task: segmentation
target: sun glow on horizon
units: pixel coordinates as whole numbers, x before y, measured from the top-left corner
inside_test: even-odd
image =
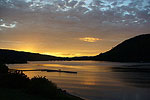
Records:
[[[69,53],[71,54],[67,53],[66,54],[62,52],[63,53],[58,52],[54,53],[54,52],[51,53],[40,53],[42,54],[54,56],[59,57],[75,57],[88,56],[95,56],[96,54],[91,55],[87,54],[83,55],[84,54],[75,53],[73,54]]]
[[[38,50],[37,50],[34,48],[29,47],[27,48],[22,48],[18,49],[10,48],[2,48],[0,49],[5,49],[19,51],[26,52],[37,53],[47,55],[59,57],[75,57],[88,56],[94,56],[99,54],[99,51],[92,53],[87,53],[89,52],[85,53],[74,52],[68,51],[69,52],[61,50],[63,51],[61,52],[56,52],[58,51],[54,52],[54,51],[49,52],[45,52]]]

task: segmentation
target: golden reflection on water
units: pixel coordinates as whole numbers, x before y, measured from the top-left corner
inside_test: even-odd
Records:
[[[42,66],[52,68],[67,68],[70,69],[68,68],[79,69],[84,69],[84,67],[78,66],[65,65],[61,64],[41,64],[38,66]]]
[[[33,71],[28,71],[24,72],[29,78],[33,78],[35,76],[39,76],[37,75],[42,76],[40,75],[41,73],[42,72]]]
[[[64,79],[65,81],[76,80],[81,84],[84,85],[92,86],[93,84],[93,86],[98,84],[100,84],[95,81],[102,79],[103,81],[103,78],[101,76],[97,75],[94,74],[97,72],[108,72],[107,68],[99,67],[91,65],[90,64],[94,62],[89,61],[88,64],[90,65],[86,65],[86,66],[82,64],[76,65],[71,65],[67,64],[67,65],[63,63],[49,63],[43,64],[33,62],[35,63],[32,63],[32,62],[28,64],[17,64],[9,65],[9,67],[10,67],[21,70],[26,70],[43,69],[49,69],[56,70],[60,69],[66,71],[75,71],[79,73],[77,75],[73,74],[63,73],[53,72],[49,72],[33,71],[25,71],[24,73],[30,78],[34,77],[35,76],[47,76],[50,80],[52,79],[57,82],[58,82],[59,79]],[[91,73],[93,74],[88,74]],[[63,85],[63,82],[62,83]]]
[[[81,83],[81,84],[86,85],[96,85],[95,78],[94,80],[92,76],[92,78],[90,77],[86,77],[88,78],[84,78],[82,82]]]
[[[138,82],[140,78],[145,79],[146,82],[148,82],[145,78],[150,74],[139,73],[115,72],[115,70],[111,68],[119,65],[120,67],[123,66],[119,63],[102,62],[86,61],[49,61],[47,62],[30,62],[27,64],[17,64],[9,65],[9,68],[26,70],[39,69],[52,69],[56,70],[60,69],[66,71],[74,71],[78,72],[77,74],[61,73],[57,72],[31,71],[24,72],[27,76],[31,78],[35,76],[45,76],[50,80],[55,83],[60,87],[74,94],[85,97],[90,98],[90,100],[101,100],[98,98],[105,98],[102,100],[136,100],[138,94],[140,96],[146,95],[147,96],[150,91],[150,89],[146,88],[142,89],[138,87],[133,87],[133,85],[131,84],[143,86],[142,82],[141,84],[137,84],[137,80]],[[149,91],[147,92],[143,92],[142,94],[142,91]],[[140,76],[143,74],[144,76],[145,77]],[[139,78],[137,76],[141,77]],[[141,100],[143,99],[138,99]]]

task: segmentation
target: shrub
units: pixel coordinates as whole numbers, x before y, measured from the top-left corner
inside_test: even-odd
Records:
[[[40,76],[35,76],[37,77],[33,77],[30,82],[29,88],[29,92],[33,94],[39,94],[45,97],[45,96],[48,97],[52,97],[50,98],[56,97],[57,93],[57,88],[56,84],[53,83],[44,77]]]
[[[8,73],[8,67],[4,64],[0,64],[0,73]]]

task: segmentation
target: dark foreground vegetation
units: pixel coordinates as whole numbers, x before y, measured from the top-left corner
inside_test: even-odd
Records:
[[[34,77],[31,79],[28,78],[25,74],[20,71],[13,71],[13,72],[9,70],[7,66],[4,64],[0,64],[0,99],[5,100],[82,100],[82,99],[69,94],[66,91],[59,88],[53,83],[44,77],[39,77],[41,76]]]

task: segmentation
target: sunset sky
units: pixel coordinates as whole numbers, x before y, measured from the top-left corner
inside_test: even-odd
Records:
[[[36,52],[46,54],[58,56],[68,57],[77,56],[93,56],[111,49],[111,48],[115,46],[119,43],[131,37],[142,34],[150,33],[150,0],[0,0],[0,49],[10,49],[22,51]]]

